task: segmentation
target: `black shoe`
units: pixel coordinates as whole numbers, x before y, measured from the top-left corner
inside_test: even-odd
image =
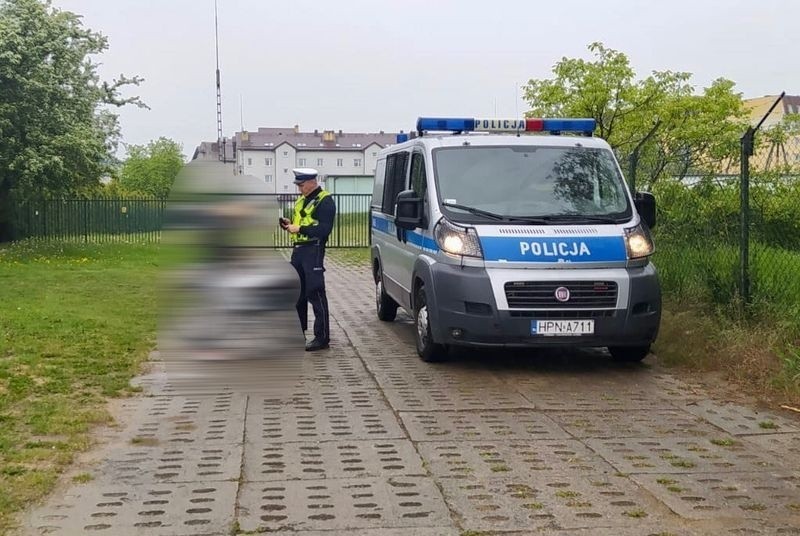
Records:
[[[315,351],[329,348],[329,342],[325,341],[321,341],[315,338],[310,342],[306,344],[305,349],[307,351]]]

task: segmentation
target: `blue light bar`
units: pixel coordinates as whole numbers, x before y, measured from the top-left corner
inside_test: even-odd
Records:
[[[421,133],[425,131],[440,131],[463,132],[479,131],[490,132],[549,132],[553,133],[570,132],[582,133],[590,135],[596,129],[596,120],[589,118],[552,118],[538,119],[534,118],[500,119],[450,118],[433,118],[419,117],[417,123],[417,130]]]
[[[428,131],[475,131],[475,119],[469,118],[419,118],[417,122],[417,129],[419,132]]]
[[[595,119],[565,119],[545,118],[543,121],[543,131],[552,132],[573,132],[590,133],[594,131],[596,127],[596,123]]]
[[[396,141],[398,144],[401,143],[408,141],[409,137],[408,134],[404,133],[399,133],[401,134],[397,134]]]

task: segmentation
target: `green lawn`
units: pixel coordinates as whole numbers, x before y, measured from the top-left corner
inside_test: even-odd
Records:
[[[135,375],[153,344],[156,326],[155,289],[154,281],[158,271],[158,247],[129,245],[50,245],[23,242],[0,247],[0,535],[11,530],[12,514],[46,494],[76,453],[89,447],[89,432],[92,425],[107,422],[109,417],[104,408],[105,397],[126,393],[129,379]]]

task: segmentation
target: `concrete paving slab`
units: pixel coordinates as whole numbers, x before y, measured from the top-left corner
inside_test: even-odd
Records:
[[[793,433],[800,432],[800,427],[779,415],[769,412],[756,410],[735,404],[725,403],[720,403],[710,400],[705,400],[685,406],[685,410],[706,420],[718,427],[732,434],[739,435],[771,434],[778,433]]]
[[[134,444],[124,448],[118,448],[110,451],[99,465],[90,472],[95,480],[112,483],[127,484],[140,484],[174,482],[210,482],[239,480],[243,447],[239,445],[197,446],[190,447],[176,446],[151,446]]]
[[[500,380],[490,371],[465,367],[459,368],[453,367],[440,369],[420,367],[418,358],[414,358],[415,362],[406,365],[395,362],[384,368],[371,368],[372,372],[379,385],[385,389],[428,389],[473,388],[478,387],[503,389],[516,391],[514,387]]]
[[[404,388],[398,389],[392,389],[384,388],[384,392],[394,409],[398,411],[439,411],[448,410],[533,409],[534,405],[524,397],[509,388],[501,386],[495,387],[485,387],[478,384],[470,387],[450,387],[415,389]]]
[[[327,530],[445,526],[449,524],[449,513],[438,489],[432,479],[416,477],[397,477],[395,478],[341,479],[260,483],[247,483],[242,486],[240,494],[240,524],[243,531],[288,529],[301,530]]]
[[[702,533],[692,529],[684,527],[676,527],[674,522],[664,522],[663,524],[653,523],[646,521],[634,527],[596,527],[580,529],[560,530],[546,530],[541,532],[537,532],[535,536],[701,536],[707,534],[722,534],[718,531],[706,533]],[[506,536],[513,533],[502,533]]]
[[[774,455],[780,459],[785,466],[793,470],[800,471],[800,433],[787,433],[783,434],[765,434],[741,437],[742,444],[752,445],[756,448],[761,449]]]
[[[32,534],[66,535],[71,536],[82,534],[185,536],[194,535],[230,533],[233,522],[237,483],[233,482],[211,483],[126,485],[122,484],[76,486],[65,495],[57,499],[53,506],[43,508],[33,513],[30,526]]]
[[[408,475],[424,476],[426,472],[422,465],[422,461],[411,442],[403,439],[397,440],[384,439],[376,441],[349,441],[286,443],[246,444],[244,459],[244,479],[249,482],[307,479],[357,478],[378,476],[389,477]]]
[[[646,438],[671,436],[688,437],[715,437],[723,433],[716,427],[701,418],[679,409],[662,409],[648,410],[608,411],[578,411],[548,412],[549,416],[574,437],[581,438],[615,438],[638,437]]]
[[[560,411],[580,410],[597,411],[657,409],[673,407],[668,400],[660,396],[659,392],[655,387],[648,390],[640,389],[616,388],[586,390],[579,387],[572,389],[566,388],[546,391],[521,387],[519,392],[541,410]]]
[[[568,434],[546,415],[532,410],[508,411],[493,410],[493,411],[455,412],[400,412],[400,416],[412,440],[417,441],[466,440],[496,440],[551,439],[568,438]]]
[[[783,473],[754,472],[703,474],[635,474],[630,477],[649,491],[672,510],[687,519],[703,519],[736,518],[748,520],[761,520],[773,523],[783,520],[791,526],[800,526],[800,476]]]
[[[356,389],[344,390],[328,387],[319,387],[298,391],[294,391],[285,397],[279,397],[256,395],[250,397],[247,410],[248,415],[274,415],[278,413],[331,412],[349,412],[353,411],[372,412],[390,411],[390,408],[382,392],[376,389]]]
[[[340,530],[306,531],[290,532],[294,536],[459,536],[463,533],[454,527],[444,526],[439,527],[407,527],[399,529],[384,528],[374,529],[354,529],[350,530],[344,529]]]
[[[255,415],[250,417],[247,422],[246,436],[249,443],[275,442],[297,442],[301,441],[399,439],[406,438],[393,412],[378,412],[292,413],[269,415]]]
[[[778,459],[771,455],[746,446],[740,441],[722,433],[713,438],[665,438],[587,439],[586,444],[622,473],[715,473],[750,471],[758,472],[782,469],[782,464]]]
[[[538,474],[520,478],[486,479],[448,479],[440,481],[448,504],[463,520],[463,526],[471,530],[484,531],[501,530],[534,531],[544,529],[565,529],[611,527],[634,529],[646,521],[653,522],[671,514],[651,500],[648,495],[627,479],[604,475],[559,476]]]
[[[243,439],[245,402],[245,398],[207,397],[186,398],[182,397],[165,397],[168,399],[155,402],[152,407],[134,415],[131,426],[123,434],[132,443],[146,443],[152,445],[227,445],[241,443]],[[182,406],[179,410],[171,407],[176,405]]]
[[[470,477],[478,479],[504,477],[517,477],[528,478],[534,475],[612,474],[617,471],[608,463],[579,441],[570,439],[557,440],[491,441],[470,441],[443,441],[419,443],[418,448],[432,474],[440,478],[461,478]]]

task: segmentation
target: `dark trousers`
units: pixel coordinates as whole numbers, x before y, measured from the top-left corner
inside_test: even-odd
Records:
[[[300,280],[300,295],[296,306],[303,331],[307,331],[308,323],[308,303],[311,303],[315,315],[314,330],[314,337],[321,342],[326,343],[330,340],[328,303],[325,290],[324,271],[323,263],[325,252],[324,245],[313,245],[295,246],[292,252],[291,263],[298,273]]]

